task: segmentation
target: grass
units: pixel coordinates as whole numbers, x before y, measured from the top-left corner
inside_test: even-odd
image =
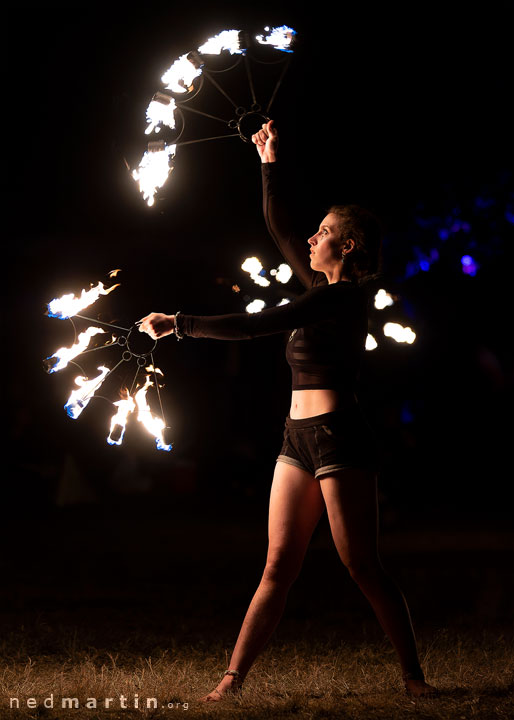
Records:
[[[386,639],[348,643],[313,628],[306,635],[293,620],[288,623],[284,633],[291,638],[272,641],[256,662],[246,680],[241,697],[206,706],[197,700],[215,686],[227,661],[228,648],[205,635],[194,644],[178,644],[172,649],[161,648],[148,655],[139,654],[138,649],[144,642],[135,632],[111,652],[93,647],[94,634],[84,628],[71,634],[57,625],[52,629],[53,638],[49,643],[47,617],[39,614],[35,626],[23,628],[31,636],[28,644],[13,645],[15,633],[4,639],[0,680],[0,717],[13,719],[44,718],[51,720],[111,718],[168,718],[180,716],[250,719],[255,718],[336,718],[397,719],[409,717],[458,720],[471,718],[507,720],[514,716],[514,659],[512,651],[512,635],[496,630],[439,629],[428,637],[418,633],[420,656],[428,680],[442,691],[437,699],[413,700],[405,695],[396,658]],[[80,707],[62,710],[62,697],[78,698]],[[41,642],[34,655],[25,654],[38,631]],[[146,698],[157,698],[159,707],[145,709]],[[8,708],[11,697],[20,698],[20,710]],[[52,695],[54,699],[54,708],[45,708],[43,701]],[[96,698],[97,710],[85,706],[89,698]],[[105,709],[105,698],[113,698],[109,709]],[[27,698],[34,698],[33,708],[27,708]],[[120,695],[124,695],[126,710],[121,708]],[[136,695],[140,706],[135,709]]]
[[[414,700],[405,695],[396,655],[359,590],[339,562],[325,524],[315,536],[301,574],[290,593],[286,613],[272,639],[250,671],[241,696],[206,705],[197,700],[215,687],[225,668],[243,616],[261,573],[266,544],[263,518],[228,514],[215,522],[195,508],[195,516],[176,513],[171,523],[154,515],[145,523],[138,509],[95,521],[95,532],[87,535],[87,548],[81,553],[91,515],[56,516],[53,523],[24,528],[26,546],[4,544],[0,616],[0,720],[134,720],[184,717],[250,720],[264,718],[399,720],[407,718],[442,720],[510,720],[514,715],[514,634],[511,622],[512,596],[510,534],[473,531],[471,539],[453,530],[445,541],[441,529],[431,535],[416,526],[412,535],[384,533],[384,561],[406,595],[416,631],[421,662],[429,682],[441,689],[439,698]],[[80,708],[62,709],[61,698],[78,698]],[[145,709],[145,698],[157,698],[157,709]],[[20,710],[9,708],[9,698],[19,698]],[[53,694],[54,707],[44,707],[44,700]],[[97,709],[85,706],[89,697],[97,700]],[[121,708],[120,695],[126,697],[126,709]],[[110,709],[105,707],[105,698],[113,698]]]

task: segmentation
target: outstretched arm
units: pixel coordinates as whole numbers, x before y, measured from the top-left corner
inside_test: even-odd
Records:
[[[176,316],[152,313],[141,320],[140,330],[147,333],[155,340],[175,332],[179,336],[184,334],[199,338],[209,338],[227,340],[249,339],[260,336],[274,334],[325,321],[333,321],[343,324],[347,322],[351,324],[361,315],[361,310],[366,307],[360,289],[349,283],[343,283],[316,287],[288,304],[264,310],[258,313],[240,313],[212,316],[196,316],[181,314]]]
[[[307,240],[296,231],[291,214],[285,203],[284,181],[281,175],[280,165],[277,161],[278,133],[273,124],[273,120],[269,120],[260,131],[252,136],[262,163],[263,195],[263,211],[268,230],[285,259],[291,266],[294,272],[305,287],[310,288],[327,282],[325,274],[311,270]]]

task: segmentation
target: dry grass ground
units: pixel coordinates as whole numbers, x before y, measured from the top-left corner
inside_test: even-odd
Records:
[[[209,648],[187,647],[150,656],[140,656],[132,650],[110,654],[70,649],[66,659],[42,655],[29,659],[21,657],[4,660],[0,683],[3,702],[2,717],[21,718],[75,719],[116,718],[229,717],[243,720],[253,718],[342,718],[391,719],[412,717],[442,719],[495,718],[507,720],[514,715],[514,667],[511,639],[502,634],[484,631],[480,634],[452,633],[445,629],[434,634],[430,642],[420,642],[421,655],[427,676],[442,692],[439,698],[413,701],[404,694],[397,664],[386,641],[348,647],[310,637],[298,642],[272,643],[260,658],[246,681],[241,697],[206,706],[197,699],[213,687],[225,662],[225,648],[212,644]],[[61,708],[62,698],[77,698],[81,707],[66,710]],[[8,698],[20,698],[20,710],[9,710]],[[156,698],[158,707],[145,708],[147,698]],[[109,709],[105,710],[105,698],[112,698]],[[34,698],[32,709],[27,707],[28,698]],[[98,708],[93,710],[91,698],[95,699]],[[47,707],[53,695],[53,709]]]
[[[266,548],[263,518],[238,517],[236,525],[228,515],[215,521],[200,513],[194,525],[189,517],[150,527],[133,516],[108,520],[112,535],[107,543],[100,518],[85,548],[82,544],[85,517],[57,517],[52,535],[41,534],[28,550],[12,551],[9,566],[4,559],[0,649],[0,719],[77,720],[196,717],[250,720],[260,718],[349,718],[394,720],[413,717],[440,720],[507,720],[514,716],[514,671],[510,535],[487,528],[481,532],[414,530],[383,533],[382,558],[408,598],[426,678],[441,690],[439,698],[414,701],[405,695],[396,656],[364,599],[339,562],[324,525],[316,532],[302,574],[291,591],[285,615],[273,638],[248,675],[241,697],[204,705],[197,700],[213,688],[225,667],[244,613],[260,575]],[[62,698],[77,698],[79,708],[61,708]],[[201,531],[209,543],[189,543]],[[10,708],[10,698],[19,698],[20,709]],[[157,707],[146,708],[146,699],[156,698]],[[142,542],[143,536],[152,538],[156,545]],[[104,698],[112,698],[108,710]]]

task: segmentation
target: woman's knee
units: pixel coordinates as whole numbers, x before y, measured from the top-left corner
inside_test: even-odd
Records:
[[[300,573],[302,562],[300,558],[290,554],[281,554],[268,557],[263,574],[263,581],[270,583],[290,586],[294,582]]]
[[[379,555],[374,555],[363,557],[350,557],[343,561],[352,579],[359,584],[368,580],[384,575],[385,571],[382,565]]]

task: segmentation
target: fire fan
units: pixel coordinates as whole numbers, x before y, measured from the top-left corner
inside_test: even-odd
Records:
[[[75,378],[76,389],[72,391],[64,407],[70,418],[77,419],[93,398],[101,398],[112,404],[116,411],[112,416],[107,442],[111,445],[121,445],[129,415],[134,414],[137,419],[155,439],[157,449],[170,451],[172,447],[169,437],[171,429],[166,426],[160,392],[159,377],[162,373],[155,365],[153,355],[157,342],[139,333],[137,323],[129,328],[93,319],[82,314],[82,310],[88,308],[103,295],[107,295],[117,288],[119,284],[106,288],[101,281],[95,286],[83,291],[79,296],[70,293],[54,299],[47,306],[47,316],[70,321],[76,338],[71,346],[61,348],[44,360],[44,366],[49,374],[62,370],[72,363],[83,373]],[[119,401],[113,401],[98,393],[104,382],[121,365],[135,360],[136,368],[131,387],[121,389]],[[78,356],[106,349],[117,348],[121,353],[121,357],[111,369],[101,364],[97,369],[99,374],[90,378],[76,360]],[[155,388],[161,413],[160,417],[153,413],[148,402],[147,393],[150,387]],[[78,334],[73,318],[95,323]],[[105,343],[90,348],[94,338],[102,333],[110,336]],[[110,277],[115,276],[120,270],[110,272]],[[144,374],[144,382],[139,381]]]
[[[225,30],[208,40],[197,49],[183,55],[174,61],[161,78],[165,86],[155,93],[146,111],[147,126],[145,133],[153,136],[138,166],[131,173],[149,207],[154,204],[157,191],[164,186],[173,168],[178,147],[201,142],[236,137],[251,143],[251,137],[269,118],[268,114],[289,64],[295,31],[287,26],[277,28],[265,28],[264,34],[253,37],[239,30]],[[228,133],[179,142],[185,128],[185,116],[189,113],[200,115],[223,124]],[[194,107],[189,103],[200,94],[206,81],[232,106],[233,118],[224,118]],[[259,103],[255,79],[255,67],[261,65],[278,65],[273,89],[265,108]],[[221,76],[226,77],[227,73],[241,72],[242,66],[252,103],[248,106],[237,103],[222,84]],[[237,56],[229,67],[221,69],[212,67],[215,57]]]

